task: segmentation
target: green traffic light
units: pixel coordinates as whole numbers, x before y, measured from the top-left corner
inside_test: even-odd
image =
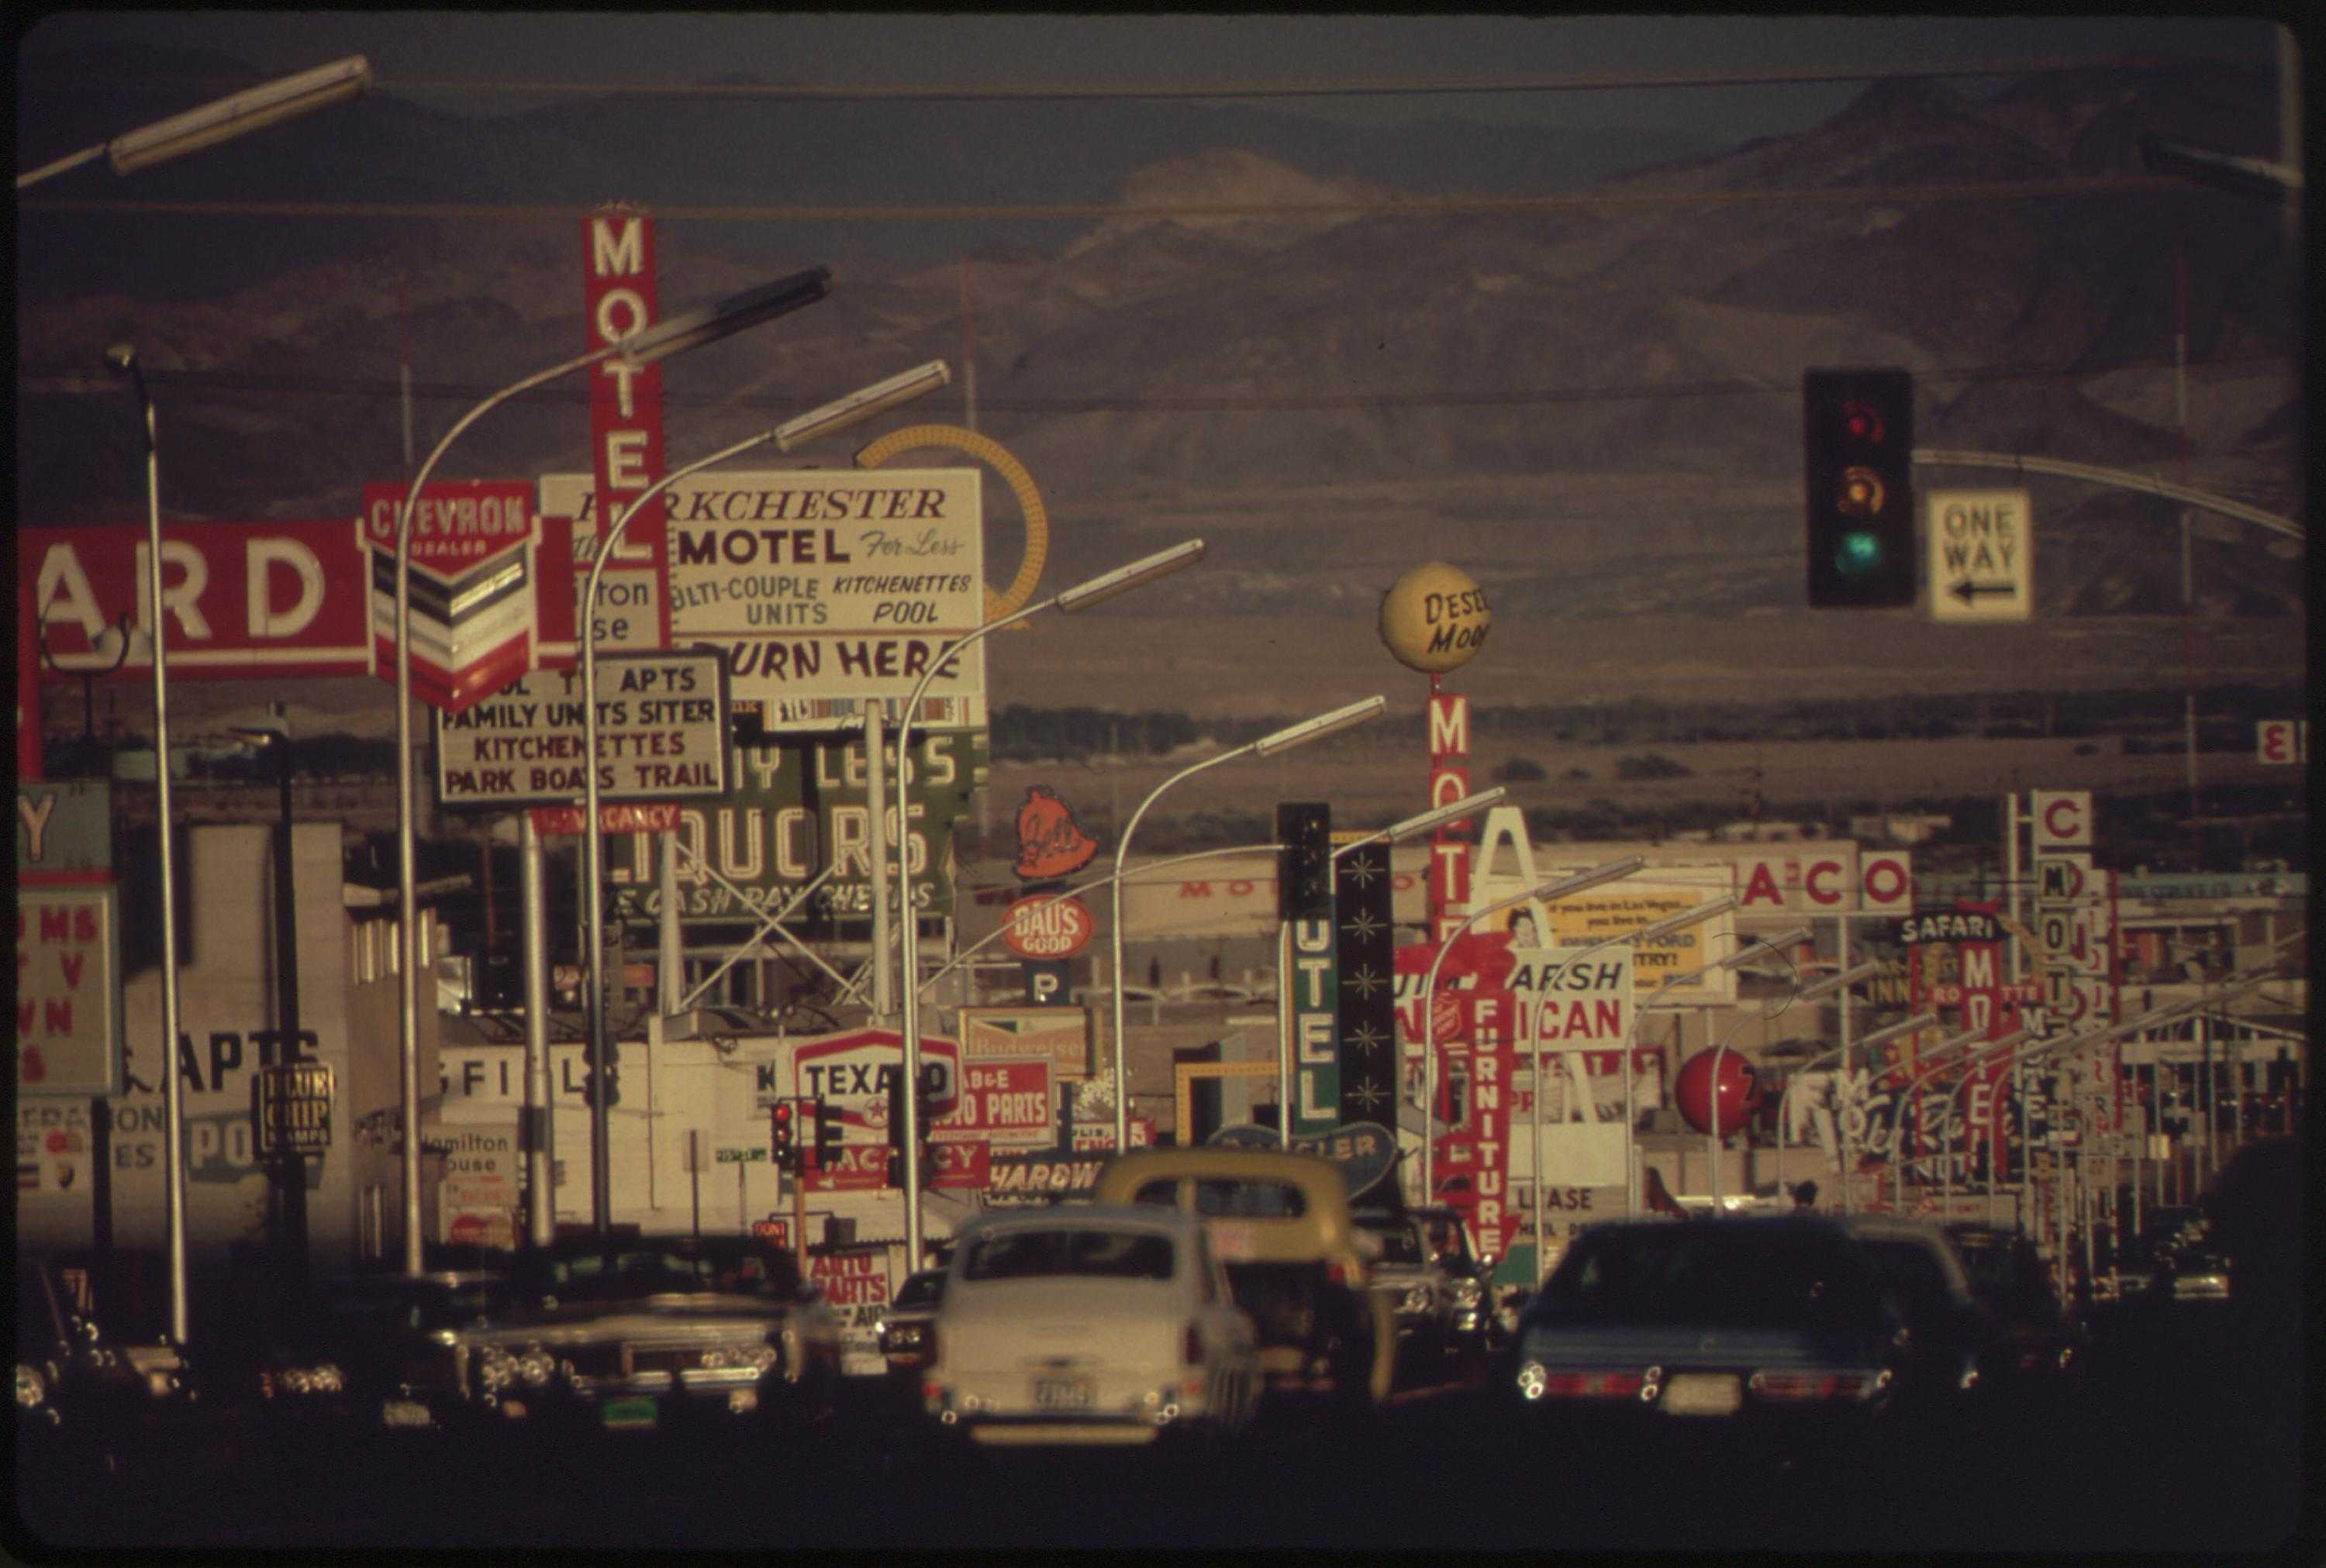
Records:
[[[1852,530],[1841,534],[1834,560],[1835,571],[1844,579],[1859,579],[1869,575],[1880,569],[1883,558],[1883,545],[1873,533],[1864,530]]]

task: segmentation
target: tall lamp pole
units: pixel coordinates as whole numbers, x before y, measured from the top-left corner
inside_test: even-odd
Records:
[[[103,358],[113,373],[129,377],[140,406],[144,443],[148,518],[147,604],[149,608],[154,718],[157,849],[162,942],[162,1038],[160,1066],[164,1093],[165,1220],[171,1337],[182,1345],[189,1338],[183,1098],[175,1047],[179,1035],[179,982],[176,933],[173,831],[166,663],[167,637],[163,580],[163,546],[158,494],[158,453],[154,404],[135,346],[120,343],[107,349]]]
[[[1485,917],[1527,902],[1549,902],[1632,874],[1646,864],[1645,856],[1631,855],[1572,876],[1549,881],[1531,890],[1489,904],[1465,916],[1453,932],[1440,944],[1428,970],[1420,996],[1423,1014],[1420,1199],[1424,1206],[1434,1202],[1433,1162],[1436,1078],[1434,1057],[1434,990],[1440,968],[1454,947],[1475,923]]]
[[[274,891],[279,1063],[299,1060],[300,1021],[291,745],[287,721],[278,705],[273,727],[235,727],[233,732],[263,753],[273,753],[278,793],[278,818],[274,843]],[[302,1294],[307,1279],[308,1248],[304,1155],[295,1148],[284,1148],[272,1157],[269,1177],[274,1189],[270,1206],[274,1244],[286,1277],[282,1282],[288,1295]]]
[[[891,1108],[891,1116],[901,1114],[908,1267],[922,1267],[922,1222],[919,1178],[920,987],[917,967],[917,915],[912,895],[907,822],[910,732],[923,693],[953,658],[988,635],[1051,608],[1071,614],[1091,608],[1196,563],[1206,553],[1204,540],[1190,540],[1068,588],[1056,595],[978,626],[944,647],[909,693],[898,723],[896,784],[898,895],[902,978],[904,1078],[897,1092],[903,1105]]]
[[[1115,1149],[1119,1154],[1128,1148],[1129,1094],[1125,1053],[1125,1019],[1123,905],[1123,870],[1130,839],[1144,813],[1166,790],[1193,775],[1247,756],[1270,756],[1374,718],[1386,709],[1386,698],[1377,695],[1274,731],[1253,741],[1198,762],[1164,780],[1143,799],[1120,833],[1115,854],[1111,910],[1112,1009],[1112,1068],[1115,1089]]]
[[[603,926],[603,851],[598,777],[599,735],[595,612],[602,573],[629,524],[647,502],[680,480],[770,441],[785,452],[945,385],[950,376],[944,361],[933,361],[788,422],[754,434],[663,475],[627,504],[594,551],[579,612],[582,650],[584,757],[583,837],[591,1093],[593,1230],[601,1237],[609,1232],[611,1208],[608,1081],[611,1065],[608,1037]]]
[[[513,383],[488,396],[462,415],[432,450],[410,484],[396,522],[394,584],[397,731],[398,935],[404,1253],[407,1275],[423,1273],[419,1180],[418,1072],[418,936],[411,704],[409,549],[412,518],[428,476],[454,440],[489,410],[513,397],[578,369],[617,357],[633,366],[653,364],[817,302],[829,292],[830,272],[819,266],[674,317]],[[603,1074],[598,1074],[593,1091],[602,1098]]]

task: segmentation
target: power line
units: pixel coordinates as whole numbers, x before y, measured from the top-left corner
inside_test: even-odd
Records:
[[[1570,192],[1537,195],[1480,195],[1290,202],[889,204],[650,205],[642,209],[659,220],[795,224],[814,222],[913,223],[1127,218],[1437,218],[1446,216],[1604,211],[1714,206],[1914,204],[2188,192],[2186,181],[2145,174],[1915,186],[1856,186],[1772,190],[1704,189]],[[598,204],[539,204],[60,199],[18,202],[19,212],[237,218],[572,221],[601,209]]]
[[[1770,87],[1898,80],[2000,78],[2071,73],[2136,73],[2214,64],[2265,67],[2260,57],[2235,51],[2195,51],[2179,55],[2044,58],[2017,57],[1893,67],[1746,68],[1729,71],[1611,73],[1475,80],[1428,79],[1403,81],[1354,79],[1211,85],[1158,82],[1124,84],[1061,83],[977,87],[949,84],[754,82],[679,83],[378,77],[373,91],[407,97],[511,97],[828,102],[958,102],[1266,100],[1550,95],[1561,93]],[[107,78],[49,76],[20,83],[20,91],[121,89],[163,84],[209,89],[248,85],[209,77]]]
[[[1437,388],[1389,392],[1052,397],[980,396],[981,406],[1014,413],[1052,415],[1108,412],[1197,413],[1323,412],[1448,407],[1522,407],[1615,401],[1798,396],[1797,385],[1744,377],[1722,377],[1675,382],[1488,389]],[[154,385],[208,392],[378,397],[402,394],[403,384],[394,376],[284,376],[234,370],[154,370],[147,371]],[[2003,363],[1921,368],[1915,377],[1925,385],[2084,380],[2098,375],[2173,369],[2176,362],[2165,357],[2128,357],[2078,364]],[[114,395],[115,383],[38,366],[23,368],[18,387],[31,394]],[[778,396],[740,397],[695,394],[665,388],[665,404],[695,408],[774,409],[792,406],[792,400]],[[414,382],[416,399],[474,402],[491,389],[465,380]],[[589,399],[586,386],[543,386],[510,401],[544,405],[580,405]],[[2255,354],[2191,362],[2191,369],[2283,368],[2280,358]]]

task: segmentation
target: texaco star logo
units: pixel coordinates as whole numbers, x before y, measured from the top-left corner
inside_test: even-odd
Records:
[[[1385,1042],[1385,1036],[1368,1023],[1359,1023],[1344,1036],[1347,1044],[1368,1055],[1377,1052]]]
[[[1369,1001],[1374,993],[1387,983],[1386,979],[1368,965],[1353,971],[1342,983],[1353,989],[1363,998]]]
[[[1360,942],[1368,942],[1386,928],[1384,923],[1378,920],[1369,911],[1360,910],[1348,921],[1343,923],[1340,929]]]

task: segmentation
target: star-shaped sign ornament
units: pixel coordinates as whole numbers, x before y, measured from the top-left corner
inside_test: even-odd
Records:
[[[1353,857],[1336,869],[1336,876],[1344,877],[1360,888],[1369,887],[1372,879],[1385,868],[1363,857]]]
[[[1369,1112],[1388,1097],[1382,1090],[1369,1081],[1363,1081],[1353,1086],[1347,1091],[1348,1097],[1354,1100]]]
[[[1343,979],[1343,983],[1360,996],[1369,1000],[1376,991],[1388,983],[1387,979],[1368,965],[1355,970]]]
[[[1359,942],[1369,942],[1386,928],[1384,923],[1377,920],[1369,910],[1358,910],[1349,921],[1342,922],[1340,929]]]
[[[1349,1045],[1369,1055],[1378,1051],[1385,1042],[1385,1036],[1369,1023],[1359,1023],[1345,1032],[1344,1038]]]

